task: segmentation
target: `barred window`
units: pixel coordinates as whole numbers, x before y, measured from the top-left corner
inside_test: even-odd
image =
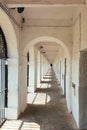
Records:
[[[7,47],[5,37],[3,32],[0,26],[0,59],[7,58]]]

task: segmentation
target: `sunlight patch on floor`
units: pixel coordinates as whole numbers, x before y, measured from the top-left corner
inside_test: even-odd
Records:
[[[27,103],[32,104],[44,105],[48,103],[50,100],[50,96],[46,94],[40,93],[30,93],[28,94]]]
[[[7,120],[3,125],[1,129],[0,130],[19,130],[20,127],[22,123],[22,121],[18,120]]]
[[[9,120],[11,121],[7,121],[5,122],[0,130],[40,130],[40,126],[36,123],[32,122],[24,122],[20,120]]]
[[[44,84],[40,86],[42,87],[40,88],[50,88],[51,86],[51,84],[42,83]]]
[[[43,80],[41,81],[52,81],[52,79],[47,78]]]
[[[54,77],[50,75],[46,75],[42,78],[46,79],[45,78],[49,79],[47,78],[51,79]]]
[[[36,123],[32,122],[31,123],[29,122],[24,122],[22,126],[21,130],[40,130],[40,126]]]

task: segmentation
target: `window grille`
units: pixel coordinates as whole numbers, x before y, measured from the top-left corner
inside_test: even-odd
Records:
[[[5,107],[7,107],[7,97],[8,93],[7,95],[8,89],[8,66],[6,65],[7,53],[7,46],[4,34],[0,26],[0,126],[5,120]]]

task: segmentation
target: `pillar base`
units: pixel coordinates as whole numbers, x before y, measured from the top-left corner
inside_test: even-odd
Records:
[[[33,92],[31,93],[35,92],[34,87],[35,86],[29,86],[28,88],[28,92]]]
[[[18,112],[17,108],[5,108],[5,118],[8,119],[17,119],[18,117]]]

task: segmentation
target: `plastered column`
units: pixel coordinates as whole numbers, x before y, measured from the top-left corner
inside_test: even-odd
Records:
[[[38,74],[38,51],[34,46],[34,90],[36,90],[37,86]]]
[[[43,80],[43,70],[44,66],[43,61],[43,54],[42,56],[42,63],[41,67],[42,65],[42,69],[41,72],[42,70],[41,76]]]
[[[9,59],[7,60],[8,64],[8,106],[5,110],[6,115],[5,113],[5,115],[7,119],[17,119],[18,117],[18,60],[16,59]]]
[[[71,97],[71,88],[72,84],[71,79],[71,61],[68,57],[67,59],[67,63],[66,76],[66,97],[68,109],[69,112],[71,112],[71,100],[72,102]]]
[[[47,61],[45,57],[44,58],[44,75],[46,75],[47,71]]]
[[[35,57],[34,48],[32,46],[29,51],[30,56],[29,69],[29,83],[28,92],[34,92],[36,87],[35,86]]]
[[[41,73],[40,75],[41,67],[41,63],[40,56],[40,52],[38,50],[38,54],[37,65],[37,87],[40,87],[41,83],[40,84],[41,78]]]
[[[24,111],[27,106],[27,56],[25,55],[24,57],[24,55],[20,57],[22,61],[22,62],[19,63],[19,100],[18,100],[20,105],[19,106],[19,115],[20,113],[20,112],[24,112]]]
[[[46,73],[45,72],[45,58],[43,54],[42,57],[42,79]]]
[[[45,70],[44,72],[45,68],[45,59],[43,55],[43,77],[45,74]]]
[[[41,81],[43,78],[43,55],[41,53]]]
[[[19,58],[18,67],[18,87],[19,85],[18,92],[18,100],[19,108],[18,106],[19,111],[18,109],[18,115],[20,115],[23,111],[24,113],[25,108],[26,110],[27,104],[27,55],[25,52],[23,55],[23,51],[22,38],[21,36],[22,30],[19,30],[19,40],[18,38],[19,42],[18,40],[19,44],[19,47],[18,45],[19,49],[19,53],[18,51],[19,55],[18,60]]]

